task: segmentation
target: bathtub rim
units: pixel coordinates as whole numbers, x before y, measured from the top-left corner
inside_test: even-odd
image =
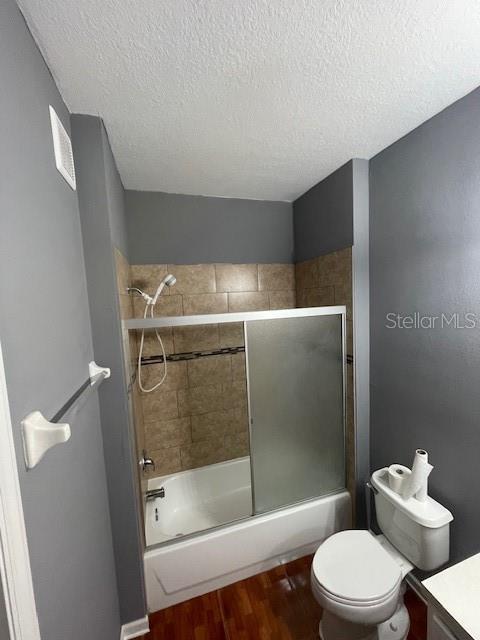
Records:
[[[246,461],[248,458],[251,467],[250,454],[245,456],[241,456],[237,458],[233,458],[228,460],[225,460],[200,467],[189,469],[180,470],[180,471],[168,474],[161,476],[156,476],[148,479],[147,486],[158,481],[162,481],[163,482],[172,478],[182,477],[195,472],[212,467],[216,467],[225,466],[234,462]]]
[[[276,508],[266,512],[236,519],[229,522],[181,536],[177,537],[145,547],[144,558],[150,553],[174,545],[178,545],[184,542],[189,542],[190,540],[226,529],[235,527],[243,523],[249,523],[261,518],[265,518],[283,511],[314,502],[342,493],[347,492],[352,500],[351,494],[347,487],[342,487],[322,495],[309,498]]]

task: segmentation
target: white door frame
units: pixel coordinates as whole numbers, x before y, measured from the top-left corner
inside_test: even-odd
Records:
[[[11,640],[41,640],[33,588],[30,562],[16,458],[1,346],[0,342],[0,572],[10,630]]]

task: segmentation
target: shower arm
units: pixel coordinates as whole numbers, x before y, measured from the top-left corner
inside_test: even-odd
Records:
[[[127,287],[127,293],[131,294],[136,293],[140,295],[147,303],[148,304],[152,304],[153,302],[153,298],[138,288],[136,287]]]

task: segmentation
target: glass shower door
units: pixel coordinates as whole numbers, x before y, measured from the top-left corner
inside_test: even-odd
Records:
[[[325,315],[254,320],[245,322],[249,401],[251,453],[254,513],[264,513],[276,508],[329,493],[345,486],[344,401],[343,314]]]

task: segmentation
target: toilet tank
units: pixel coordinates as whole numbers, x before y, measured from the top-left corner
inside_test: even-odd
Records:
[[[374,488],[376,516],[378,524],[383,534],[398,551],[417,567],[426,571],[431,571],[436,569],[447,562],[449,558],[450,534],[450,522],[454,519],[450,511],[428,496],[423,503],[414,497],[405,499],[389,487],[388,469],[384,468],[374,472],[371,478],[371,484]]]

